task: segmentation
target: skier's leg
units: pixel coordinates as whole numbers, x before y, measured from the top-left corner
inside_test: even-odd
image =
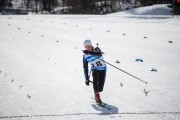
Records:
[[[96,103],[101,103],[101,101],[99,91],[99,71],[95,70],[93,72],[93,86],[94,90],[95,98]]]
[[[99,80],[99,74],[97,70],[93,70],[92,77],[93,75],[93,83],[94,93],[99,92],[99,85],[98,87],[99,84],[98,78]]]
[[[106,71],[104,70],[102,71],[100,71],[99,80],[100,81],[99,84],[99,92],[102,92],[103,90],[104,85],[106,76]]]

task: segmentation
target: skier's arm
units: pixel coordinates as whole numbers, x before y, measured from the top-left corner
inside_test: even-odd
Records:
[[[83,55],[83,65],[85,78],[87,80],[89,80],[88,73],[88,63],[86,59],[85,59]]]
[[[93,55],[102,56],[102,52],[100,51],[91,52],[87,50],[84,50],[83,53]]]

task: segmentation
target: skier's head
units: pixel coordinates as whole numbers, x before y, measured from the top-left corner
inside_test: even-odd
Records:
[[[85,40],[84,43],[83,43],[86,50],[91,51],[93,50],[93,48],[91,40]]]

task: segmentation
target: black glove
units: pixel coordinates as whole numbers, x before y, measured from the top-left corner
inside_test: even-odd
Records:
[[[89,85],[90,80],[89,82],[89,80],[85,80],[85,83],[88,87]]]

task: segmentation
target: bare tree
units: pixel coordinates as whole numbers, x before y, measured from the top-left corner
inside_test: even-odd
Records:
[[[120,11],[121,9],[121,7],[120,0],[116,0],[118,1],[119,9]]]
[[[1,12],[4,5],[4,0],[0,0],[0,10]]]
[[[34,1],[36,2],[36,14],[38,11],[38,0]]]

